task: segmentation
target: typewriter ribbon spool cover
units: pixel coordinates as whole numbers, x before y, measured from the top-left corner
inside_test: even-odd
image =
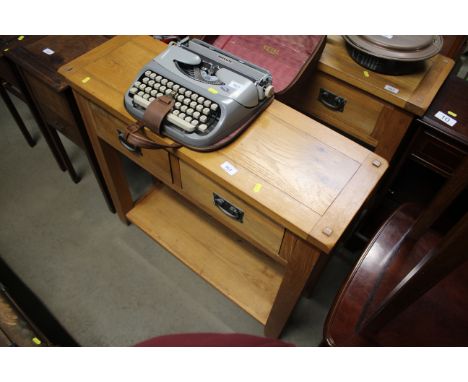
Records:
[[[160,54],[142,68],[124,96],[124,103],[127,111],[139,121],[142,127],[142,121],[148,120],[147,108],[154,102],[165,103],[160,107],[150,107],[165,114],[158,118],[158,126],[149,123],[147,127],[159,134],[170,138],[181,145],[200,151],[210,151],[218,149],[226,145],[236,138],[273,100],[274,94],[271,75],[269,71],[235,56],[200,40],[185,39],[176,44],[171,44]],[[127,135],[138,134],[139,138],[131,142],[138,144],[143,138],[141,128],[137,133],[134,127]]]

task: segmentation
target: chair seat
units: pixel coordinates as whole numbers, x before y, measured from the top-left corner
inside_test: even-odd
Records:
[[[426,232],[418,241],[411,252],[407,241],[402,243],[402,239],[414,223],[419,212],[414,205],[404,205],[387,220],[375,236],[354,268],[337,297],[327,319],[324,330],[324,339],[328,345],[337,346],[467,346],[468,340],[468,261],[448,275],[414,303],[392,320],[371,338],[366,338],[358,332],[362,323],[402,279],[442,238],[433,231]]]

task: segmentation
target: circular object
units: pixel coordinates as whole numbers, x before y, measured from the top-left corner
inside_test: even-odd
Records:
[[[271,85],[270,85],[266,87],[265,92],[265,97],[269,98],[269,97],[273,96],[274,92],[274,87]]]
[[[441,49],[443,44],[443,38],[440,36],[418,36],[396,35],[348,35],[343,37],[349,54],[357,63],[371,70],[385,74],[397,75],[413,73],[423,69],[425,60],[430,58],[437,54]]]

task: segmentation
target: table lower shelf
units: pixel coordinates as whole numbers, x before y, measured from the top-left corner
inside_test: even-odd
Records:
[[[195,272],[259,321],[265,325],[284,275],[284,268],[262,253],[194,205],[164,185],[157,185],[152,191],[139,201],[127,215],[128,219],[170,252]]]

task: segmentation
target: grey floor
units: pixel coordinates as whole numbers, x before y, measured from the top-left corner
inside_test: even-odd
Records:
[[[83,152],[65,138],[63,142],[82,180],[75,185],[66,174],[60,171],[27,108],[21,101],[14,100],[28,127],[38,141],[34,148],[29,148],[4,104],[0,102],[0,255],[35,293],[76,340],[83,346],[128,346],[157,335],[185,332],[234,332],[262,335],[262,325],[200,278],[134,226],[125,226],[107,208]],[[317,346],[321,341],[323,324],[330,305],[338,289],[351,266],[352,261],[344,255],[334,255],[330,261],[311,298],[302,298],[285,328],[282,338],[299,346]],[[144,184],[141,175],[129,164],[128,174]]]

